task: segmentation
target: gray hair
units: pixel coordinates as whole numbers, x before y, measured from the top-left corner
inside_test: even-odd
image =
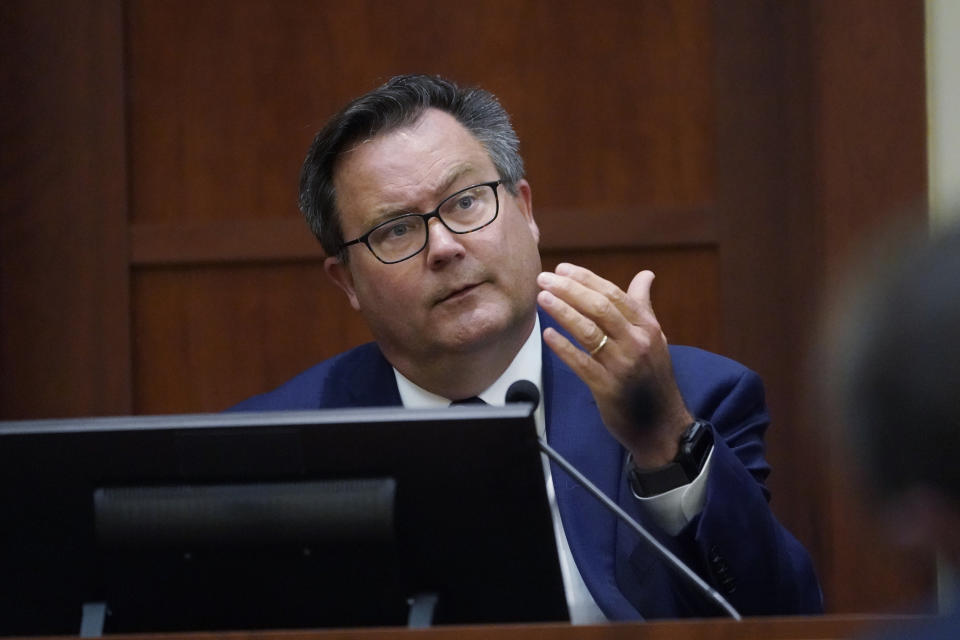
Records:
[[[413,74],[393,77],[382,86],[354,100],[331,119],[315,137],[304,162],[300,177],[299,205],[312,231],[328,256],[337,256],[346,262],[346,254],[341,250],[344,240],[333,180],[338,157],[355,143],[414,123],[429,108],[439,109],[452,115],[483,145],[508,190],[515,194],[515,184],[524,177],[523,161],[519,153],[519,141],[507,114],[494,95],[478,88],[462,88],[452,82],[436,76]]]

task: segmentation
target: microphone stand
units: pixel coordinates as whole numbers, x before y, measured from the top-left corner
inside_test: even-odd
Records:
[[[661,543],[641,525],[601,491],[596,486],[550,446],[546,442],[543,438],[538,437],[539,448],[552,460],[557,463],[560,467],[621,520],[642,537],[683,577],[693,584],[697,590],[706,596],[720,607],[734,620],[740,621],[742,618],[738,611],[718,592]]]
[[[537,439],[540,450],[560,466],[563,470],[617,517],[637,533],[682,577],[692,584],[695,589],[717,605],[732,618],[738,621],[742,619],[738,611],[718,592],[661,543],[641,525],[606,495],[550,446],[546,442],[544,438],[538,436]],[[529,403],[531,418],[540,401],[540,391],[534,383],[528,380],[518,380],[511,384],[506,393],[506,403]]]

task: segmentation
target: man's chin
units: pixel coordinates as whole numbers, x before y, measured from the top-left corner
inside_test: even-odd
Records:
[[[436,326],[435,341],[445,348],[455,351],[474,351],[485,347],[490,344],[502,340],[510,330],[511,324],[508,314],[501,310],[496,310],[479,308],[458,314],[453,318],[447,318]]]
[[[475,352],[483,349],[502,340],[504,336],[503,328],[484,324],[485,325],[474,325],[467,327],[463,327],[456,331],[440,336],[439,344],[442,348],[457,352]]]
[[[529,325],[532,326],[534,310],[527,319],[518,315],[515,310],[497,305],[474,308],[470,312],[458,314],[455,318],[448,318],[443,322],[436,324],[435,342],[452,351],[461,352],[479,351],[492,345],[504,346],[507,344],[525,340],[529,334]]]

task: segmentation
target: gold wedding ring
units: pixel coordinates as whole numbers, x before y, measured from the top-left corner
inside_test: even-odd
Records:
[[[598,345],[588,353],[591,357],[595,356],[607,344],[608,340],[608,335],[604,334],[602,339]]]

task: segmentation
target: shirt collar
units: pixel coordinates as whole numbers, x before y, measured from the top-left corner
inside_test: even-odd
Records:
[[[542,396],[542,349],[539,316],[535,314],[535,324],[530,335],[503,374],[478,396],[488,404],[500,406],[505,405],[505,395],[510,385],[517,380],[526,379],[535,383]],[[444,407],[450,404],[451,400],[425,390],[408,379],[394,368],[394,372],[403,406],[407,408],[429,408]]]

